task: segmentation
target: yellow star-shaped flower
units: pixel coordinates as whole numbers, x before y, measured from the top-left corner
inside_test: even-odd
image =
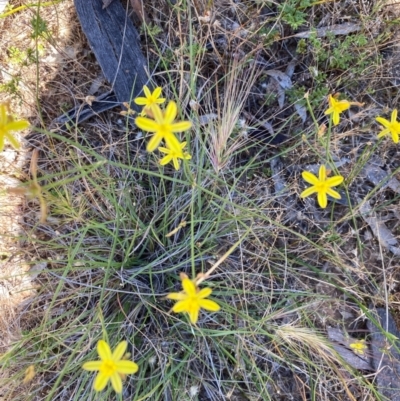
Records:
[[[328,102],[329,100],[329,105],[330,107],[325,111],[325,115],[329,115],[332,114],[333,116],[333,122],[335,126],[339,124],[340,120],[340,113],[341,113],[346,110],[349,109],[352,103],[346,100],[341,100],[339,101],[335,99],[336,98],[331,95],[329,95]]]
[[[398,115],[397,109],[392,110],[391,118],[391,122],[386,119],[382,117],[377,117],[376,120],[378,122],[385,128],[378,134],[378,138],[380,138],[386,136],[387,134],[391,134],[393,142],[397,144],[399,142],[400,126],[400,122],[397,121],[397,113]]]
[[[14,121],[12,117],[8,116],[8,108],[7,104],[2,103],[0,106],[0,152],[4,150],[5,140],[6,138],[15,149],[20,149],[20,144],[16,138],[11,134],[11,131],[20,131],[25,129],[29,126],[29,122],[25,120]]]
[[[327,204],[327,194],[336,199],[340,199],[341,197],[339,193],[332,189],[332,187],[339,185],[343,182],[344,178],[341,176],[334,176],[330,178],[327,178],[326,169],[325,165],[321,165],[319,171],[319,178],[310,172],[304,171],[302,174],[303,179],[312,186],[303,191],[300,195],[301,198],[307,197],[317,192],[318,205],[319,204],[321,208],[326,208]]]
[[[366,340],[362,339],[349,344],[350,348],[352,349],[354,353],[360,355],[364,355],[366,350],[367,350],[367,346],[365,341]]]
[[[191,156],[188,152],[184,152],[183,149],[186,146],[187,142],[183,142],[181,143],[180,144],[180,151],[175,150],[177,149],[172,149],[161,147],[158,148],[158,150],[167,155],[160,160],[160,165],[165,165],[171,162],[172,161],[175,169],[179,171],[180,165],[179,159],[186,160],[190,160]]]
[[[182,283],[183,291],[179,293],[171,293],[167,295],[167,298],[172,300],[179,301],[174,306],[172,310],[173,312],[178,313],[184,312],[188,313],[191,323],[194,324],[198,321],[199,312],[201,308],[214,312],[219,311],[220,307],[215,301],[205,299],[211,295],[212,291],[210,288],[204,288],[199,290],[193,281],[189,279],[186,275],[182,274]]]
[[[100,361],[90,361],[83,364],[82,369],[89,371],[99,371],[95,379],[93,386],[95,391],[102,391],[106,386],[110,379],[113,387],[116,393],[122,393],[122,377],[127,374],[133,374],[137,372],[139,368],[135,362],[126,360],[123,359],[127,346],[127,342],[123,341],[118,344],[114,352],[111,352],[110,346],[103,340],[100,340],[97,345],[97,351],[100,357]]]
[[[162,88],[160,87],[156,87],[152,93],[149,88],[145,85],[143,88],[144,93],[145,97],[138,97],[134,99],[134,102],[138,105],[144,106],[140,115],[143,116],[151,114],[152,109],[155,104],[160,104],[164,103],[166,99],[160,97],[162,92]]]
[[[170,101],[166,108],[165,112],[162,112],[158,104],[153,104],[152,111],[154,118],[154,120],[144,117],[137,117],[135,120],[136,125],[142,130],[155,133],[149,141],[147,145],[147,151],[152,152],[157,148],[162,140],[164,140],[168,148],[180,153],[181,149],[181,144],[173,133],[182,132],[190,129],[192,125],[189,121],[174,122],[177,114],[177,106],[174,101]]]

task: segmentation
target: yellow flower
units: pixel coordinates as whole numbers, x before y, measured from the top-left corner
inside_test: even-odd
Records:
[[[354,353],[360,355],[364,355],[367,348],[367,346],[365,342],[365,340],[359,340],[349,344],[350,348],[352,349]]]
[[[321,208],[325,208],[327,205],[327,194],[336,199],[340,199],[341,198],[340,194],[331,188],[332,187],[339,185],[343,182],[344,178],[341,176],[334,176],[330,178],[327,178],[326,169],[325,165],[321,165],[319,171],[319,176],[318,178],[310,172],[304,171],[302,174],[303,179],[308,183],[312,184],[312,186],[303,191],[300,195],[302,198],[310,196],[314,193],[318,194],[317,198],[319,204]]]
[[[332,95],[329,95],[329,105],[330,107],[325,111],[325,115],[328,115],[333,114],[333,121],[334,125],[338,125],[340,120],[340,113],[341,113],[346,110],[349,109],[352,103],[346,100],[341,100],[339,101],[335,99]]]
[[[209,288],[204,288],[199,290],[193,281],[190,280],[187,276],[182,274],[182,283],[183,291],[179,293],[171,293],[167,295],[167,298],[173,300],[178,301],[171,310],[176,313],[185,312],[189,314],[190,320],[194,325],[197,322],[200,309],[203,308],[203,309],[215,312],[220,310],[220,306],[216,302],[206,299],[213,291]]]
[[[29,122],[25,120],[15,121],[14,122],[13,118],[7,115],[8,107],[5,103],[0,104],[0,153],[4,148],[5,139],[7,139],[15,149],[20,149],[20,144],[16,138],[11,134],[11,131],[18,131],[26,129],[29,125]]]
[[[82,369],[90,371],[99,371],[95,379],[93,386],[95,391],[102,391],[106,386],[110,379],[113,387],[116,393],[122,393],[122,379],[123,375],[136,373],[139,368],[137,364],[131,361],[128,361],[123,359],[127,346],[127,342],[123,341],[119,343],[112,354],[110,347],[104,340],[100,340],[97,345],[97,351],[101,360],[97,361],[90,361],[83,364]]]
[[[147,146],[147,151],[152,152],[157,148],[162,140],[164,140],[169,149],[173,149],[177,152],[181,151],[180,142],[175,136],[174,133],[186,131],[190,129],[192,125],[189,121],[174,122],[177,114],[177,106],[175,102],[170,101],[166,108],[165,112],[163,113],[157,103],[152,106],[152,111],[155,121],[145,117],[137,117],[135,121],[136,125],[142,130],[154,133]]]
[[[183,152],[183,148],[185,147],[187,142],[184,142],[180,143],[180,151],[177,152],[176,150],[162,147],[159,147],[158,150],[167,155],[161,159],[160,162],[161,165],[165,165],[172,161],[173,161],[174,169],[179,170],[180,166],[179,160],[178,159],[186,160],[190,160],[191,159],[191,155],[187,152]]]
[[[144,107],[141,113],[141,116],[145,116],[149,110],[151,112],[154,105],[156,104],[160,104],[164,103],[166,99],[164,98],[160,98],[162,90],[162,88],[160,87],[156,87],[153,92],[152,94],[150,90],[146,85],[142,88],[146,97],[138,97],[134,99],[134,102],[138,105],[144,106]]]
[[[399,141],[400,127],[400,122],[397,121],[397,108],[392,111],[391,117],[391,121],[389,121],[381,117],[377,117],[376,120],[378,122],[383,126],[386,127],[378,134],[378,138],[384,137],[385,136],[390,133],[392,135],[392,139],[394,143],[398,143]]]

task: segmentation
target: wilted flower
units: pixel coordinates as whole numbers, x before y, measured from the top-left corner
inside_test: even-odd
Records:
[[[25,120],[14,121],[12,117],[8,115],[8,105],[3,102],[0,106],[0,151],[3,151],[6,138],[15,149],[20,149],[20,144],[16,138],[10,133],[13,131],[20,131],[25,129],[29,126],[29,122]]]
[[[317,193],[318,202],[321,208],[325,208],[327,205],[327,194],[336,199],[340,199],[341,198],[340,194],[331,188],[332,187],[339,185],[343,182],[344,178],[341,176],[334,176],[327,179],[326,168],[324,165],[321,165],[319,171],[319,178],[310,172],[304,171],[302,174],[303,179],[308,183],[312,184],[312,186],[303,191],[300,195],[301,198],[307,197],[315,193]]]

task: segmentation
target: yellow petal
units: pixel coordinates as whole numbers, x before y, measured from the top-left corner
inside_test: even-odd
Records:
[[[5,129],[9,131],[18,131],[23,130],[29,127],[30,125],[28,121],[24,120],[19,120],[21,121],[15,121],[11,122],[6,125]]]
[[[177,113],[177,106],[175,102],[174,101],[170,101],[166,108],[164,116],[165,123],[168,124],[172,124],[176,117]]]
[[[171,152],[171,150],[167,148],[162,147],[158,147],[158,150],[163,153],[166,154],[170,154]]]
[[[199,299],[200,298],[206,298],[211,295],[212,291],[212,289],[210,288],[204,288],[200,290],[197,295]]]
[[[327,115],[331,114],[336,110],[332,107],[331,107],[327,109],[324,114]]]
[[[95,371],[100,370],[100,369],[102,362],[103,361],[88,361],[82,365],[82,369],[89,371]]]
[[[205,299],[200,299],[199,302],[200,307],[206,310],[210,311],[215,312],[220,310],[220,306],[215,302],[211,300]]]
[[[116,363],[118,373],[128,374],[132,374],[136,373],[139,369],[139,367],[135,362],[126,360],[122,360],[117,362]]]
[[[396,131],[392,131],[392,138],[393,142],[397,144],[399,141],[399,133]]]
[[[99,340],[97,346],[97,350],[99,357],[100,355],[101,360],[106,360],[111,359],[112,355],[111,350],[108,344],[103,340]]]
[[[333,113],[333,122],[335,126],[339,124],[340,120],[340,116],[339,112],[335,111]]]
[[[331,188],[328,188],[326,192],[327,192],[327,194],[336,199],[341,199],[341,195],[336,191]]]
[[[156,105],[157,104],[161,104],[165,102],[166,100],[166,98],[159,98],[155,100]]]
[[[187,295],[183,293],[171,293],[167,295],[168,300],[169,299],[178,301],[187,299]]]
[[[117,346],[114,351],[112,355],[113,362],[118,361],[122,358],[125,353],[127,346],[127,341],[121,341]]]
[[[181,145],[179,141],[173,133],[168,133],[164,138],[166,144],[169,149],[174,151],[175,153],[179,154],[182,152],[181,149]]]
[[[335,176],[328,178],[326,181],[327,186],[331,187],[340,185],[343,182],[344,178],[345,177],[339,176]]]
[[[115,392],[117,393],[121,393],[122,391],[122,380],[120,375],[116,372],[111,376],[111,380],[112,386]]]
[[[160,143],[162,139],[162,136],[161,136],[157,133],[152,136],[147,145],[146,149],[148,152],[152,152],[156,150]]]
[[[311,186],[313,187],[310,187],[304,190],[300,195],[301,198],[304,198],[309,196],[315,193],[316,191],[317,193],[317,190],[315,186]]]
[[[351,103],[346,100],[341,100],[343,101],[339,101],[336,105],[336,110],[340,113],[350,108],[351,104]]]
[[[147,105],[148,101],[146,98],[142,97],[138,97],[134,99],[134,103],[137,103],[135,104],[143,106]]]
[[[161,96],[162,90],[162,88],[160,87],[156,87],[153,92],[152,96],[157,99]]]
[[[327,204],[327,196],[325,192],[319,192],[318,195],[318,203],[321,208],[326,208]]]
[[[109,377],[105,375],[101,372],[99,372],[96,377],[94,382],[93,387],[95,391],[102,391],[106,386],[108,382],[109,378]]]
[[[181,132],[189,130],[192,126],[192,123],[189,121],[180,121],[182,122],[173,123],[171,126],[171,131],[174,132]]]
[[[385,136],[389,133],[391,132],[389,128],[383,130],[378,134],[377,138],[379,139]]]
[[[317,185],[319,182],[318,178],[313,174],[311,172],[305,171],[301,173],[304,180],[308,183],[313,185]]]
[[[168,155],[164,157],[159,161],[160,165],[164,166],[165,165],[166,165],[171,162],[172,158],[172,155],[168,154]]]
[[[0,134],[0,152],[2,152],[4,148],[4,139],[5,139],[4,135],[1,134],[1,131]]]
[[[392,111],[391,118],[391,122],[393,123],[397,121],[397,109],[395,109]]]
[[[173,306],[172,311],[176,313],[184,312],[189,310],[189,304],[187,300],[181,300],[183,301],[179,301]]]
[[[12,134],[8,133],[7,132],[6,137],[11,144],[15,149],[19,149],[21,145],[20,144],[19,142]]]
[[[196,287],[194,283],[188,278],[186,278],[182,280],[182,286],[184,290],[188,295],[193,297],[194,296],[196,295]]]
[[[325,165],[321,165],[319,169],[319,181],[325,181],[326,179],[326,169]]]
[[[149,88],[145,85],[144,84],[143,91],[144,93],[146,98],[152,97],[151,96],[151,92]]]
[[[173,159],[173,163],[175,170],[177,170],[178,171],[180,167],[180,165],[177,157],[174,157]]]
[[[391,124],[391,122],[390,122],[384,118],[382,117],[376,117],[376,121],[380,123],[380,124],[386,128],[390,128]]]
[[[136,123],[137,127],[145,131],[151,132],[155,132],[159,130],[160,127],[158,123],[148,118],[144,117],[137,117],[135,120],[135,125]]]
[[[152,110],[153,115],[156,122],[160,125],[165,123],[163,115],[163,111],[162,113],[160,106],[158,104],[154,104],[151,110]]]
[[[196,324],[198,320],[199,310],[199,308],[197,307],[193,307],[189,314],[190,320],[192,324]]]

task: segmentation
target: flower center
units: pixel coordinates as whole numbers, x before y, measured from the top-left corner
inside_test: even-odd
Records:
[[[109,377],[113,375],[117,370],[117,367],[114,361],[112,360],[104,360],[101,366],[100,370],[104,375]]]
[[[317,191],[320,192],[326,192],[326,191],[328,187],[326,184],[326,182],[319,182],[316,186]]]
[[[396,121],[397,122],[393,122],[390,127],[390,130],[395,132],[400,133],[400,123]]]
[[[170,124],[166,124],[164,123],[159,125],[159,133],[164,137],[171,133],[171,126]]]

